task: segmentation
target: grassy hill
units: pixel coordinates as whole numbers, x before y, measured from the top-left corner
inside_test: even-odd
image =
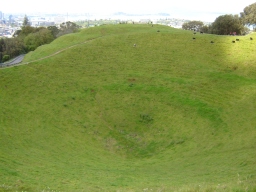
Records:
[[[256,191],[256,42],[249,37],[256,39],[256,34],[238,37],[195,34],[191,32],[158,25],[107,25],[83,30],[81,32],[60,37],[50,44],[42,46],[25,56],[24,65],[8,68],[0,69],[0,191]],[[237,38],[236,44],[231,42]]]

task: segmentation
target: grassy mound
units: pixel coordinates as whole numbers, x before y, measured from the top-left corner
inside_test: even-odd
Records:
[[[87,29],[75,34],[70,34],[59,38],[50,44],[42,46],[27,55],[24,62],[29,64],[0,70],[0,152],[0,191],[144,191],[251,191],[256,190],[256,70],[255,41],[250,40],[250,36],[241,36],[235,44],[231,42],[238,37],[203,34],[193,35],[193,32],[154,25],[113,25]],[[250,35],[256,39],[256,34]]]

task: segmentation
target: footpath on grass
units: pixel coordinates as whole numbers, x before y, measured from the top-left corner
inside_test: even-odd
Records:
[[[42,58],[27,62],[22,62],[25,56],[25,54],[19,55],[19,56],[15,58],[10,61],[4,63],[0,63],[0,68],[4,68],[16,66],[21,65],[23,65],[39,61],[56,55],[68,49],[70,49],[76,46],[84,44],[93,40],[101,37],[101,36],[99,37],[85,41],[86,42],[79,43],[68,47],[60,50],[50,55],[43,57]]]

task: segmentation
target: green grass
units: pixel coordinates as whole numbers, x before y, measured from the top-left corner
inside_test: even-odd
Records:
[[[255,42],[250,40],[249,36],[241,36],[239,42],[231,43],[236,37],[204,34],[194,36],[192,32],[155,25],[108,25],[88,29],[61,37],[50,44],[41,47],[26,56],[24,62],[29,64],[0,69],[0,191],[164,191],[256,191],[256,83]],[[34,61],[55,53],[60,50],[64,50],[57,55],[38,61]],[[250,34],[255,40],[256,33]],[[133,47],[134,42],[137,46]]]

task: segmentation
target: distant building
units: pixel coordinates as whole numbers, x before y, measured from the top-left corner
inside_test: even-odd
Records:
[[[46,21],[47,22],[42,22],[38,25],[41,26],[46,27],[51,26],[55,26],[55,23],[54,22]]]
[[[0,10],[0,20],[4,19],[3,18],[3,14]]]
[[[9,15],[9,23],[12,23],[14,21],[13,16],[14,15]]]
[[[37,18],[35,18],[31,19],[31,26],[35,27],[42,26],[46,26],[44,27],[50,26],[54,26],[55,24],[55,23],[51,21],[47,21],[45,18],[39,17]]]
[[[127,20],[128,25],[129,24],[133,24],[135,22],[132,20]]]
[[[151,24],[151,20],[149,19],[141,19],[139,22],[143,24]]]
[[[64,22],[65,22],[65,17],[61,16],[58,16],[54,18],[54,23],[56,24],[60,24]]]
[[[4,34],[4,28],[0,27],[0,36],[3,36]]]

